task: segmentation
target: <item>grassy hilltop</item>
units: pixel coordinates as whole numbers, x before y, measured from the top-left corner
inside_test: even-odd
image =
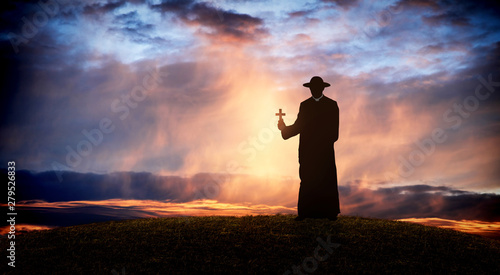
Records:
[[[425,273],[496,274],[500,268],[500,241],[450,230],[402,222],[346,216],[342,216],[335,222],[308,219],[301,222],[295,222],[292,215],[277,215],[271,216],[217,217],[189,217],[144,219],[108,222],[68,227],[28,233],[16,237],[16,268],[7,267],[5,256],[7,244],[3,238],[0,247],[3,257],[1,273],[14,274],[211,274],[308,274],[381,273],[406,274]]]

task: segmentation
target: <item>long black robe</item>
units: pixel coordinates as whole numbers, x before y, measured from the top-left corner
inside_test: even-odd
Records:
[[[286,126],[281,132],[282,136],[285,140],[300,133],[299,146],[299,175],[301,180],[299,193],[298,206],[298,216],[306,218],[324,218],[335,217],[340,213],[338,187],[334,148],[334,142],[338,140],[339,118],[339,110],[337,102],[325,96],[316,102],[312,97],[306,100],[301,103],[298,115],[294,125]]]

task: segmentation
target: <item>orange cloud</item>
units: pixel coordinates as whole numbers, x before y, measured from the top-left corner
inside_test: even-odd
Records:
[[[397,219],[400,221],[410,222],[450,229],[464,232],[472,234],[480,235],[491,238],[500,239],[500,222],[489,222],[474,220],[455,220],[436,218],[408,218],[406,219]]]
[[[55,228],[57,226],[50,226],[31,224],[16,224],[15,227],[15,234],[17,235],[32,231],[47,230]],[[5,227],[0,227],[0,236],[4,236],[8,234],[11,230],[10,226],[3,226]]]

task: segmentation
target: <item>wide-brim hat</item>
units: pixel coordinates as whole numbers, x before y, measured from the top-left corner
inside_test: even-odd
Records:
[[[315,77],[312,77],[309,83],[304,83],[303,86],[306,87],[328,87],[331,85],[328,83],[324,82],[322,78],[318,76],[313,76]]]

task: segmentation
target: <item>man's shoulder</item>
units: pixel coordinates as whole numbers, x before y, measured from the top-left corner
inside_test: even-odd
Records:
[[[309,97],[309,98],[305,100],[300,103],[301,105],[305,105],[313,102],[313,98],[311,97]]]
[[[326,96],[324,96],[323,99],[330,104],[336,104],[338,103],[334,100]]]

